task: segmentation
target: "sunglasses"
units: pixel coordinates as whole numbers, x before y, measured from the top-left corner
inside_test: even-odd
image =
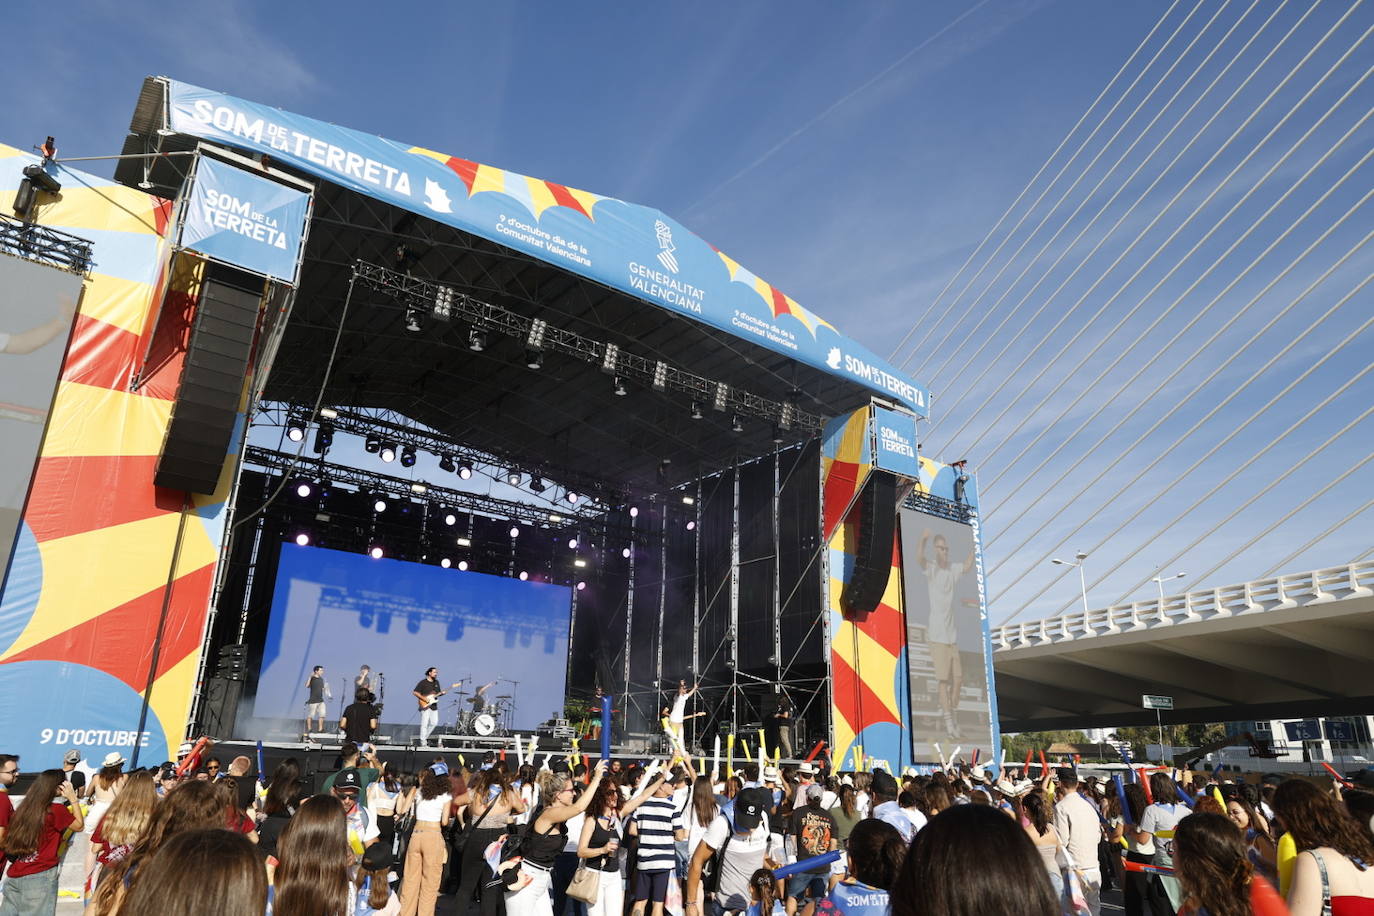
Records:
[[[358,791],[340,791],[336,793],[338,797],[352,800],[356,800],[359,796]]]

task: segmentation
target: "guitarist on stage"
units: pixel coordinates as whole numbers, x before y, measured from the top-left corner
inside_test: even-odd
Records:
[[[418,702],[420,713],[420,743],[425,744],[438,723],[438,698],[446,694],[439,681],[436,667],[431,667],[426,670],[424,679],[417,683],[412,692]],[[462,680],[452,685],[451,689],[460,686]]]

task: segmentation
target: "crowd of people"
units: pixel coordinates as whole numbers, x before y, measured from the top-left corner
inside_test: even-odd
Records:
[[[1355,916],[1374,912],[1374,793],[1297,778],[1269,778],[1259,784],[1156,770],[1122,781],[1079,776],[1074,768],[994,771],[961,763],[926,773],[828,772],[811,762],[786,767],[746,765],[726,773],[697,773],[690,761],[577,763],[569,758],[512,764],[490,753],[480,762],[439,754],[408,773],[380,761],[370,745],[345,744],[338,769],[321,779],[288,758],[263,779],[248,757],[200,760],[188,745],[182,760],[128,773],[117,754],[87,781],[70,758],[32,778],[18,804],[0,792],[0,853],[5,871],[0,914],[54,914],[60,864],[76,836],[87,838],[85,907],[92,916],[223,913],[232,916],[433,915],[446,894],[448,911],[489,916],[648,916],[744,913],[750,916],[975,916],[1083,916],[1100,913],[1103,888],[1120,887],[1127,914],[1223,916]],[[19,758],[0,754],[0,787],[12,786],[19,775]]]

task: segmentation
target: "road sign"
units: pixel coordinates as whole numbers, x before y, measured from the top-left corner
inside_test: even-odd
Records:
[[[1305,719],[1296,721],[1285,722],[1284,727],[1289,741],[1322,741],[1322,733],[1319,719]]]
[[[1173,697],[1164,696],[1142,695],[1142,705],[1144,709],[1167,710],[1173,710]]]
[[[1356,741],[1354,723],[1346,721],[1335,721],[1327,720],[1325,724],[1326,736],[1328,740],[1348,742]]]

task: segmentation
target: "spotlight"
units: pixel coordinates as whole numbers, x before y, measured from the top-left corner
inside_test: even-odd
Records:
[[[527,581],[529,578],[529,572],[522,570],[519,574],[518,578],[522,581]]]
[[[744,429],[742,420],[739,415],[732,416],[731,428],[734,433],[742,433]]]
[[[525,365],[530,369],[537,370],[542,368],[543,360],[543,353],[539,350],[526,348],[525,353]]]
[[[622,397],[628,395],[628,390],[624,381],[621,377],[618,376],[614,378],[614,385],[613,390],[615,395]]]
[[[380,513],[385,511],[387,507],[387,503],[385,499],[379,496],[377,496],[373,504],[374,512]]]
[[[449,557],[445,557],[440,559],[440,566],[446,569],[451,568],[452,562]]]
[[[585,590],[586,586],[586,581],[578,581],[576,585],[576,590],[580,591]]]
[[[444,471],[452,473],[457,469],[452,455],[445,453],[441,455],[439,462],[439,468]]]
[[[520,533],[520,527],[513,525],[509,530],[509,536],[514,539],[518,537]]]
[[[305,425],[300,419],[292,418],[288,423],[286,427],[286,435],[289,440],[295,442],[301,442],[305,437]]]
[[[302,532],[297,534],[294,540],[297,545],[302,546],[307,546],[311,543],[311,539],[308,533]]]
[[[417,453],[413,445],[407,444],[403,449],[400,456],[400,462],[403,467],[409,468],[415,466],[417,459]]]
[[[397,447],[395,443],[390,441],[383,441],[380,445],[378,454],[382,461],[386,463],[391,463],[397,458]]]
[[[447,322],[451,320],[454,292],[452,288],[440,285],[436,291],[435,299],[432,308],[431,313],[436,320]]]
[[[627,559],[631,557],[632,551],[630,547],[626,547],[621,550],[622,557]]]
[[[547,488],[547,487],[540,476],[531,476],[530,488],[533,492],[540,493],[544,492]]]
[[[486,332],[478,329],[472,329],[469,334],[469,349],[474,352],[481,352],[486,349],[488,340]]]
[[[382,444],[380,438],[375,435],[369,434],[366,438],[364,448],[367,453],[372,454],[378,454]]]
[[[412,306],[407,306],[405,313],[405,327],[408,332],[417,333],[422,330],[421,315],[420,310]]]
[[[565,498],[569,504],[576,504],[580,498],[579,494],[573,491],[569,491],[565,494]]]
[[[639,512],[638,508],[634,506],[631,506],[628,513],[631,518],[635,518],[638,516]]]
[[[374,559],[381,559],[384,555],[383,547],[378,546],[374,546],[369,550],[369,555]]]
[[[518,469],[511,469],[506,476],[506,480],[509,485],[518,487],[522,480],[522,476]]]
[[[415,482],[410,485],[410,491],[421,496],[427,492],[427,487],[424,483]]]
[[[467,571],[469,568],[469,564],[467,560],[460,560],[456,567],[461,571]]]
[[[456,539],[456,544],[461,547],[471,547],[471,539],[465,536],[461,536]]]
[[[585,568],[587,565],[587,560],[579,558],[574,560],[574,566],[578,568]]]
[[[458,465],[457,474],[461,479],[466,480],[471,478],[473,474],[473,468],[469,463],[465,462]]]
[[[569,549],[574,550],[578,548],[579,544],[578,539],[575,537],[568,539],[567,545]]]
[[[695,497],[688,495],[684,495],[682,498],[682,503],[689,506],[695,504]]]
[[[332,444],[333,438],[333,425],[325,421],[321,421],[316,433],[313,444],[313,452],[323,455],[327,452]]]
[[[695,420],[699,420],[703,418],[703,412],[700,403],[696,401],[692,401],[691,406],[691,419]]]
[[[696,526],[696,522],[693,520],[686,522],[686,530],[691,531],[695,530]]]
[[[456,517],[453,513],[449,513],[444,516],[444,523],[449,526],[452,526],[456,524]]]
[[[300,481],[296,487],[296,494],[301,498],[306,498],[310,496],[313,491],[311,484],[307,481]]]
[[[327,407],[322,407],[319,412],[320,416],[326,419],[336,419],[338,416],[338,412],[336,409]]]
[[[548,517],[548,521],[552,523],[560,523],[563,521],[563,517],[555,513],[549,513]]]

